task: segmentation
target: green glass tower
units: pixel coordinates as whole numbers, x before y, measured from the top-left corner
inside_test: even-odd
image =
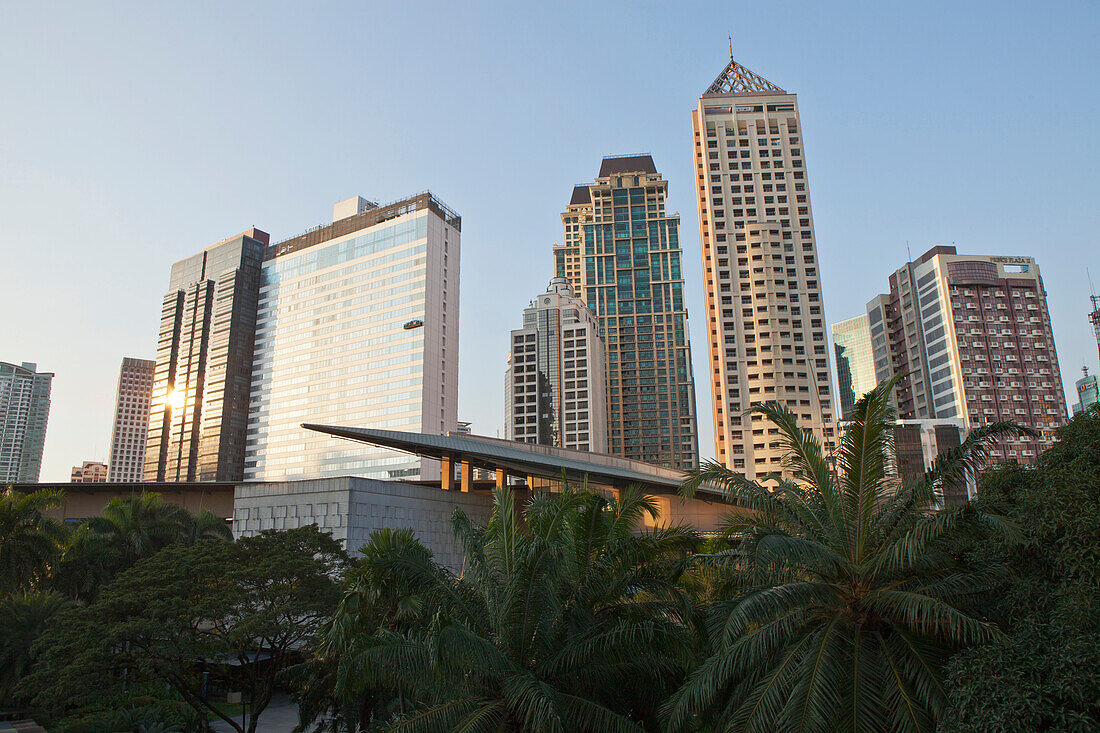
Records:
[[[39,482],[50,403],[53,373],[37,371],[36,363],[23,362],[19,365],[0,361],[0,483],[34,483]]]
[[[606,352],[606,389],[608,404],[608,451],[612,454],[681,469],[692,469],[698,464],[698,442],[694,386],[684,298],[678,216],[666,213],[667,182],[659,175],[649,154],[605,157],[594,183],[575,186],[568,206],[562,215],[564,243],[555,246],[556,275],[567,278],[597,317]]]
[[[838,376],[838,389],[841,405],[842,419],[848,419],[857,401],[876,387],[875,362],[872,347],[870,320],[867,313],[854,318],[839,322],[832,326],[832,331]]]

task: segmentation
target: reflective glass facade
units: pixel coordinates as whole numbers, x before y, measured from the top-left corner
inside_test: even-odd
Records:
[[[456,428],[457,346],[459,228],[432,210],[422,209],[374,223],[363,213],[364,228],[298,249],[275,244],[271,251],[287,251],[264,262],[260,294],[245,472],[247,480],[277,480],[349,475],[388,479],[434,478],[438,465],[407,454],[343,441],[303,429],[301,423],[345,425],[439,434]],[[354,217],[334,223],[328,234],[351,228]]]
[[[606,353],[608,416],[608,451],[613,454],[675,468],[690,469],[697,465],[698,451],[694,386],[684,304],[678,217],[665,214],[667,183],[657,172],[650,155],[605,158],[593,185],[575,188],[570,204],[563,214],[564,244],[555,248],[556,275],[568,278],[598,319]]]
[[[53,373],[37,372],[35,363],[24,362],[20,365],[0,361],[0,483],[36,483],[39,479],[49,410]]]
[[[565,277],[555,277],[546,292],[533,300],[523,315],[523,328],[511,331],[511,351],[506,379],[506,409],[505,438],[595,452],[606,452],[607,438],[604,351],[597,320],[589,308],[576,295]]]
[[[1098,380],[1097,375],[1088,375],[1086,368],[1083,378],[1078,380],[1075,385],[1078,396],[1078,401],[1072,408],[1073,416],[1088,410],[1091,406],[1100,403],[1100,380]]]
[[[172,266],[168,292],[163,299],[144,460],[144,479],[149,482],[234,481],[242,480],[259,278],[268,234],[254,229],[212,246]]]
[[[832,330],[838,377],[838,389],[841,405],[842,419],[848,419],[856,401],[876,387],[875,363],[872,345],[869,316],[865,314],[860,316],[834,324]]]

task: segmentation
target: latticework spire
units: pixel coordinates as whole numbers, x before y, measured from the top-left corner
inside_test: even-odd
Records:
[[[731,94],[754,93],[785,93],[783,89],[753,72],[731,58],[729,64],[704,93],[709,94]]]

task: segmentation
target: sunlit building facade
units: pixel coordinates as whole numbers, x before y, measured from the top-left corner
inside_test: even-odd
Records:
[[[605,157],[594,183],[575,186],[563,216],[563,243],[554,247],[556,274],[567,279],[598,320],[606,354],[606,384],[608,404],[608,451],[615,455],[678,469],[693,469],[699,460],[694,385],[684,297],[678,215],[666,213],[667,183],[658,172],[650,154]]]
[[[246,479],[268,481],[339,476],[355,476],[385,479],[437,479],[439,463],[381,447],[350,444],[301,428],[302,424],[345,425],[439,434],[457,429],[460,217],[427,192],[381,207],[358,197],[335,205],[334,222],[268,248],[260,290],[245,471]]]
[[[777,430],[760,415],[745,415],[752,406],[772,402],[786,407],[827,446],[833,443],[837,415],[832,395],[830,357],[827,344],[821,280],[797,97],[731,59],[728,65],[701,96],[693,113],[695,169],[710,354],[709,386],[712,392],[716,460],[753,480],[760,473],[782,472],[785,449]]]
[[[231,481],[243,479],[245,438],[247,424],[259,277],[268,235],[255,228],[227,239],[173,265],[167,294],[163,298],[145,452],[144,481],[151,482]]]
[[[996,422],[1015,422],[1037,430],[1038,438],[1001,439],[990,451],[991,460],[1033,464],[1041,452],[1053,443],[1056,429],[1066,422],[1066,405],[1043,281],[1034,257],[959,255],[953,245],[936,246],[890,275],[890,301],[886,310],[891,372],[902,375],[894,392],[900,418],[924,420],[961,419],[969,430]],[[882,355],[876,345],[876,360]]]
[[[107,464],[96,461],[85,461],[79,466],[74,466],[71,471],[70,483],[105,483],[108,479],[108,468]]]
[[[149,422],[150,406],[156,362],[152,360],[125,357],[122,364],[116,392],[116,402],[108,461],[107,480],[113,482],[139,482],[143,479],[145,453]]]
[[[37,371],[37,364],[30,362],[15,363],[0,362],[0,483],[34,483],[39,480],[50,405],[53,373]]]

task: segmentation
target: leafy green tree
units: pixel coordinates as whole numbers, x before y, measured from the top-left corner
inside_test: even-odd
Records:
[[[77,599],[89,601],[99,588],[124,569],[172,544],[190,545],[202,539],[232,540],[231,532],[226,522],[207,509],[194,516],[181,506],[165,502],[158,493],[143,493],[134,496],[113,498],[105,508],[103,515],[84,522],[72,532],[54,569],[52,580],[53,587]]]
[[[1002,580],[997,567],[963,568],[943,545],[967,520],[1001,527],[999,519],[978,513],[968,506],[937,510],[937,488],[981,466],[990,440],[1022,430],[1004,423],[974,430],[960,447],[940,457],[921,480],[903,484],[889,476],[893,414],[888,401],[894,382],[886,382],[862,399],[831,463],[812,432],[799,427],[794,413],[774,403],[752,408],[778,428],[786,449],[785,465],[791,478],[769,476],[764,485],[713,463],[702,466],[683,487],[688,496],[703,483],[718,487],[745,511],[730,516],[727,529],[737,548],[702,560],[732,569],[729,593],[711,604],[709,653],[665,706],[672,730],[803,731],[931,731],[947,704],[940,669],[951,649],[995,636],[995,627],[960,610],[970,595],[987,591]]]
[[[1059,431],[1057,443],[1041,455],[1034,470],[1011,465],[983,475],[977,503],[982,509],[1003,514],[1019,525],[1024,541],[1010,546],[980,534],[970,538],[962,553],[980,562],[1005,562],[1011,570],[1011,584],[994,599],[990,613],[1006,631],[1001,637],[958,654],[947,667],[950,703],[940,729],[946,733],[976,733],[980,731],[1100,731],[1100,606],[1096,599],[1100,581],[1100,408],[1094,408]]]
[[[160,704],[146,704],[112,708],[65,721],[57,726],[67,733],[102,733],[107,730],[116,733],[205,733],[208,729],[191,709],[181,709],[178,705]]]
[[[693,532],[679,527],[638,532],[643,516],[657,517],[656,503],[637,489],[626,490],[615,500],[567,487],[562,493],[537,495],[529,504],[521,523],[510,490],[497,490],[490,522],[481,527],[456,511],[454,532],[464,545],[465,572],[457,579],[408,543],[373,558],[349,590],[332,629],[327,651],[337,659],[337,691],[396,690],[387,719],[371,723],[392,731],[637,731],[656,725],[658,700],[679,681],[691,660],[683,622],[690,605],[674,585],[675,575],[685,554],[698,542]],[[394,575],[402,578],[402,597],[378,596],[375,579]],[[360,635],[354,634],[365,605],[379,609]],[[416,627],[388,622],[421,619]]]
[[[62,492],[51,490],[40,490],[24,494],[9,486],[0,491],[0,596],[20,590],[34,587],[47,573],[59,554],[65,531],[61,524],[46,514],[50,509],[60,506],[64,500]]]
[[[338,542],[312,525],[294,530],[264,532],[232,543],[212,540],[170,545],[115,577],[88,606],[67,613],[41,638],[39,663],[20,689],[34,692],[33,706],[58,717],[90,704],[85,687],[96,673],[118,686],[158,681],[202,715],[221,718],[234,730],[251,732],[270,701],[278,674],[295,659],[335,609],[339,591],[338,576],[348,560]],[[233,720],[213,704],[213,683],[241,691],[249,712],[245,720]]]
[[[71,601],[61,594],[51,591],[35,590],[14,594],[0,601],[0,706],[20,706],[26,701],[15,694],[16,685],[29,670],[34,660],[32,645],[52,618],[72,605]]]

